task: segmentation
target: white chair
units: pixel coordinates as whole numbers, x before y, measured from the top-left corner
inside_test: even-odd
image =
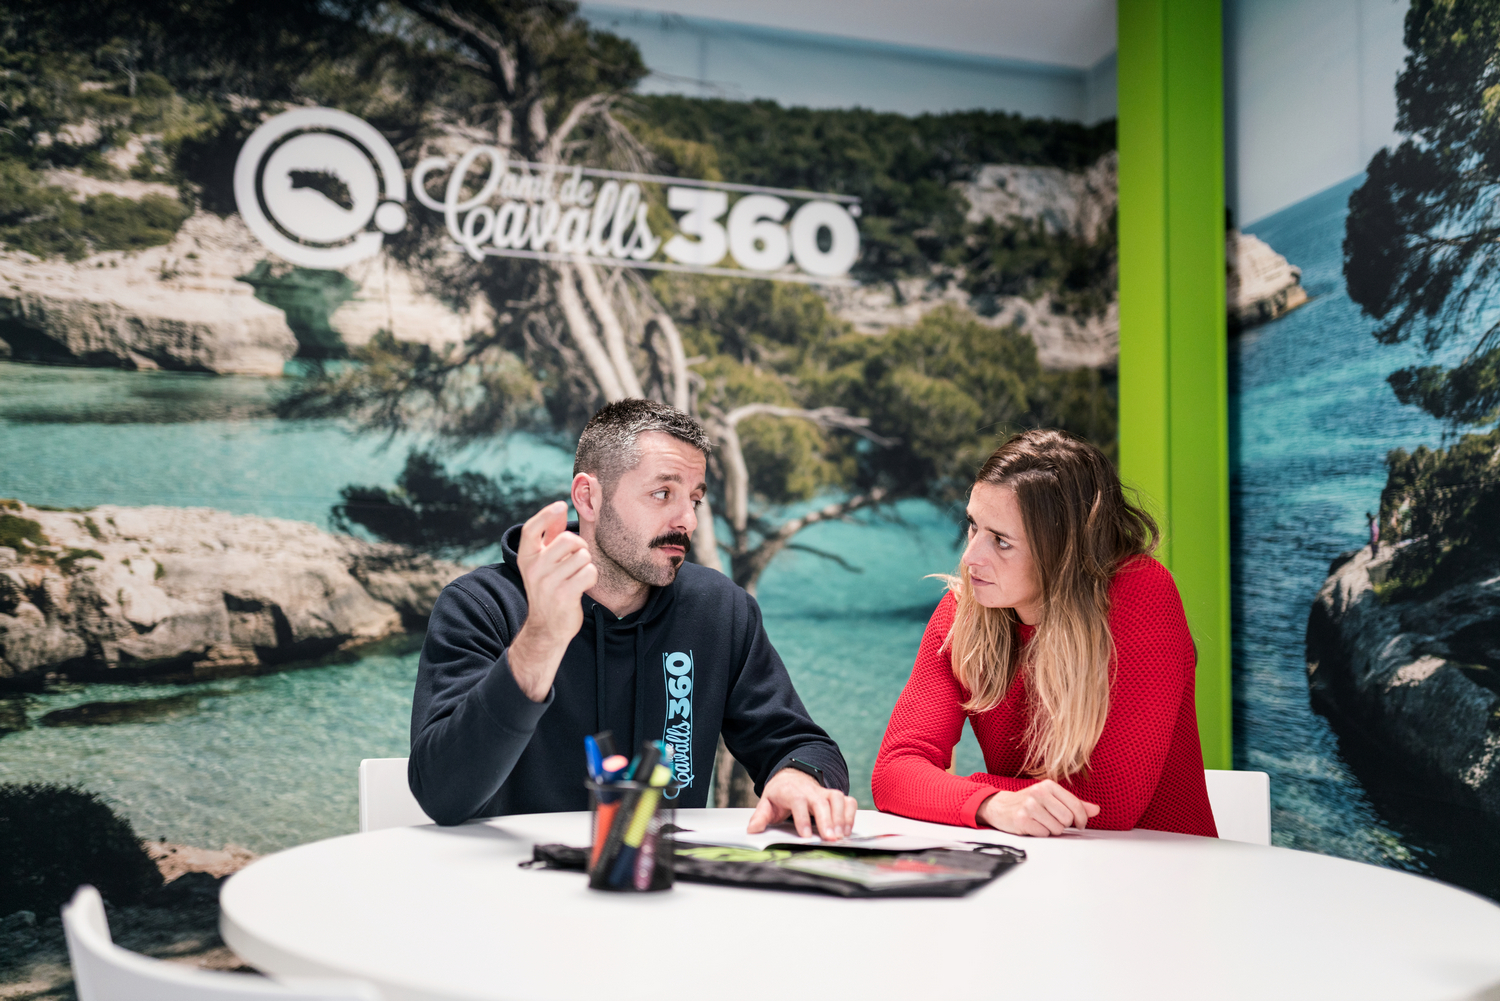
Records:
[[[381,995],[373,985],[353,980],[298,979],[279,982],[258,976],[203,970],[155,959],[123,949],[112,942],[101,897],[94,887],[82,884],[61,913],[79,1001],[380,1001]]]
[[[363,833],[392,827],[413,826],[433,823],[417,802],[410,790],[407,758],[362,759],[358,773],[359,801],[359,831]]]
[[[1205,770],[1208,796],[1220,838],[1264,845],[1271,845],[1271,815],[1269,777],[1267,773],[1255,771]]]

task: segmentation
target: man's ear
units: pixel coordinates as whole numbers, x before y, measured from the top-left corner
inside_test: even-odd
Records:
[[[570,492],[571,502],[579,517],[580,524],[597,522],[604,502],[602,486],[598,478],[586,473],[577,473],[572,482]]]

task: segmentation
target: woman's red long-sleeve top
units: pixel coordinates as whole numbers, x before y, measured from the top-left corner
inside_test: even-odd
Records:
[[[1060,783],[1079,797],[1102,807],[1088,826],[1108,830],[1143,828],[1216,837],[1216,829],[1207,796],[1194,699],[1195,653],[1179,595],[1169,572],[1153,558],[1139,557],[1123,565],[1111,582],[1109,624],[1117,652],[1105,725],[1084,774]],[[947,825],[980,826],[975,816],[982,802],[998,790],[1017,791],[1040,780],[1021,776],[1030,704],[1026,672],[1020,672],[1002,701],[988,712],[969,714],[961,707],[970,694],[954,677],[948,652],[941,649],[953,622],[957,602],[950,592],[931,616],[910,678],[893,711],[872,775],[873,800],[880,810]],[[945,771],[967,717],[983,751],[987,771],[960,778]],[[1020,642],[1029,642],[1034,629],[1021,625]]]

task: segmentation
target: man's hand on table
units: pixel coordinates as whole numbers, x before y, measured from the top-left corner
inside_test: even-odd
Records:
[[[984,801],[977,812],[977,818],[982,823],[1006,833],[1030,836],[1061,835],[1066,828],[1085,829],[1089,819],[1097,815],[1101,807],[1083,800],[1052,780],[1044,780],[1017,791],[1000,791]]]
[[[542,509],[523,525],[516,559],[525,587],[528,608],[526,621],[509,648],[509,664],[517,685],[535,703],[546,699],[565,651],[582,624],[582,595],[597,582],[597,573],[588,546],[580,536],[567,530],[567,504],[560,500]]]
[[[760,833],[770,826],[791,816],[799,836],[811,837],[815,821],[818,836],[830,841],[846,837],[852,832],[857,809],[857,800],[836,790],[826,789],[810,775],[794,768],[783,768],[767,782],[760,800],[747,826],[747,833]]]

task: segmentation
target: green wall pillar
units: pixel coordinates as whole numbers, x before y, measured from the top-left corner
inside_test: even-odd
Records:
[[[1211,768],[1232,768],[1231,655],[1222,85],[1222,15],[1219,0],[1120,0],[1118,7],[1120,331],[1120,460],[1123,479],[1139,489],[1166,533],[1161,558],[1177,580],[1198,651],[1197,707],[1205,764]]]

